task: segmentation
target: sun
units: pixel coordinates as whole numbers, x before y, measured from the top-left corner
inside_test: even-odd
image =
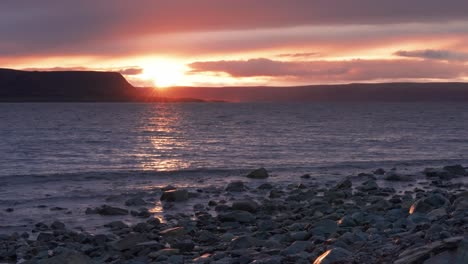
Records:
[[[145,79],[151,80],[156,87],[162,88],[174,86],[179,85],[183,79],[185,75],[186,70],[184,65],[170,61],[155,61],[149,65],[144,67],[144,73],[142,74]]]

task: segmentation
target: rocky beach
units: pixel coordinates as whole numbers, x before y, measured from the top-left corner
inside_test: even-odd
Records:
[[[429,264],[468,263],[468,172],[462,165],[451,165],[440,168],[427,168],[417,174],[395,169],[378,169],[336,179],[324,179],[306,174],[293,176],[288,185],[273,181],[270,172],[262,168],[228,182],[226,186],[208,185],[196,188],[168,184],[164,187],[153,188],[117,198],[110,198],[114,203],[93,207],[83,208],[81,217],[97,217],[107,222],[99,232],[88,232],[85,227],[80,230],[56,219],[40,222],[28,227],[27,231],[0,235],[0,263],[71,263],[76,264],[99,263],[250,263],[311,263],[318,264],[341,263],[420,263]],[[45,205],[64,214],[73,214],[65,208],[55,207],[51,204]],[[161,204],[160,212],[156,215],[153,209],[155,204]],[[13,206],[4,210],[5,214],[16,212]]]

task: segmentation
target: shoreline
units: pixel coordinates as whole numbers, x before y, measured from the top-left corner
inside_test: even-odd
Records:
[[[422,263],[429,259],[434,262],[439,258],[468,261],[468,173],[462,166],[447,166],[442,168],[413,173],[396,170],[365,172],[350,177],[322,179],[308,175],[296,176],[287,183],[270,181],[273,177],[263,170],[257,171],[249,178],[244,175],[234,180],[228,179],[224,186],[215,186],[204,183],[197,187],[177,184],[137,192],[113,195],[106,195],[106,205],[90,207],[83,204],[81,214],[70,213],[70,218],[81,218],[91,223],[95,219],[106,222],[100,230],[90,232],[53,219],[29,226],[30,232],[19,232],[0,236],[0,260],[9,263],[73,263],[67,261],[74,259],[83,263],[252,263],[323,263]],[[68,210],[59,206],[45,205],[49,210],[67,214]],[[3,214],[14,213],[16,207],[6,208]],[[155,214],[163,217],[155,218]]]

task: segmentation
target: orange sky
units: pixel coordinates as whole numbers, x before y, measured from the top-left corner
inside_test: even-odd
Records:
[[[468,1],[452,0],[449,5],[435,0],[392,1],[374,0],[339,1],[279,0],[202,0],[196,1],[182,0],[90,1],[63,1],[46,0],[42,1],[4,1],[0,3],[0,67],[35,70],[80,70],[119,71],[135,86],[174,86],[293,85],[331,83],[399,81],[468,81],[468,30]]]

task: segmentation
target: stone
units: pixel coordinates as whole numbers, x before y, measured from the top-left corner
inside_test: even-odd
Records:
[[[314,224],[312,229],[312,233],[315,235],[321,235],[319,236],[326,235],[330,235],[336,232],[336,231],[338,227],[337,222],[329,219],[324,219]]]
[[[69,250],[57,255],[50,258],[40,260],[35,263],[42,264],[92,264],[94,263],[91,258],[81,253],[76,251]]]
[[[444,170],[450,173],[455,175],[462,176],[466,175],[467,173],[466,169],[463,166],[459,165],[450,165],[452,166],[447,166],[443,167]]]
[[[218,215],[218,219],[222,222],[233,222],[246,223],[250,223],[255,221],[255,216],[250,213],[246,211],[233,211],[229,212],[226,212]]]
[[[256,170],[255,170],[251,172],[247,175],[247,178],[256,179],[265,179],[269,177],[269,175],[266,169],[265,168],[261,168]]]
[[[50,228],[51,226],[51,229],[60,230],[64,230],[65,228],[65,224],[59,221],[55,221],[51,224]]]
[[[127,215],[129,214],[128,210],[120,208],[110,206],[106,205],[103,205],[103,206],[96,208],[96,212],[101,215],[113,216],[114,215]]]
[[[466,191],[462,193],[456,196],[458,197],[454,200],[453,204],[456,211],[463,211],[468,210],[468,191]]]
[[[312,242],[308,241],[296,241],[292,243],[292,244],[282,251],[281,252],[282,255],[293,255],[309,250],[307,249],[312,249],[314,246]]]
[[[418,263],[422,263],[426,260],[430,258],[434,253],[440,252],[448,250],[452,250],[456,249],[458,245],[464,238],[463,236],[459,236],[433,242],[429,244],[421,246],[408,249],[399,254],[398,259],[394,262],[395,264]]]
[[[426,168],[423,172],[428,178],[438,178],[442,180],[449,180],[453,178],[454,176],[453,174],[443,169]]]
[[[167,190],[169,191],[164,191],[160,199],[161,201],[170,202],[183,202],[188,200],[189,198],[189,196],[188,191],[184,190]]]
[[[364,191],[370,191],[377,190],[379,187],[376,182],[375,180],[369,180],[365,182],[360,186],[358,188],[359,190]]]
[[[154,252],[150,252],[152,253],[148,254],[148,257],[153,258],[155,259],[160,257],[161,256],[171,256],[180,254],[180,250],[179,249],[167,248],[166,249],[162,249],[158,251]]]
[[[148,240],[147,236],[145,234],[135,233],[131,233],[129,234],[123,238],[117,241],[113,244],[114,248],[121,251],[126,250],[133,248],[138,244],[145,242],[149,241]]]
[[[234,201],[232,205],[232,209],[235,210],[246,211],[251,213],[255,213],[257,211],[259,206],[255,201],[251,200],[237,200],[239,201]]]
[[[411,181],[411,180],[410,176],[397,173],[396,171],[390,171],[384,174],[384,180],[391,181]]]
[[[258,189],[263,190],[269,190],[273,188],[273,185],[269,183],[265,183],[261,184],[259,187],[258,185]]]
[[[256,245],[256,240],[253,238],[249,236],[238,236],[240,237],[235,237],[230,243],[229,247],[232,249],[236,250],[241,249],[245,249],[253,247]]]
[[[141,198],[135,197],[136,198],[131,198],[126,201],[125,204],[127,206],[142,206],[146,205],[146,201]]]
[[[37,241],[47,242],[51,241],[55,239],[54,235],[52,233],[48,233],[42,232],[37,236]]]
[[[194,242],[190,240],[184,240],[182,241],[178,241],[172,244],[171,245],[172,248],[175,248],[180,250],[180,252],[189,252],[193,250],[195,246]]]
[[[349,251],[339,247],[335,247],[337,248],[330,249],[325,252],[318,257],[317,257],[313,263],[314,264],[324,264],[343,263],[351,263],[352,261],[352,256],[353,254]]]
[[[442,207],[446,207],[450,205],[450,201],[446,198],[440,194],[433,194],[425,198],[422,198],[416,201],[410,208],[409,212],[410,214],[417,213],[427,213],[435,209],[441,208]]]
[[[160,232],[160,236],[161,235],[165,237],[178,237],[182,236],[186,234],[186,231],[184,227],[176,227],[172,228],[169,228],[164,230]]]
[[[352,188],[352,184],[351,180],[347,177],[348,178],[343,179],[336,184],[335,189],[341,190],[346,189],[350,189]]]
[[[232,181],[234,182],[230,182],[226,187],[225,190],[231,192],[242,192],[246,190],[246,189],[243,182],[241,181]]]
[[[445,208],[438,208],[433,210],[428,213],[427,214],[428,219],[432,221],[434,221],[446,216],[448,216],[447,211]]]
[[[383,169],[381,168],[376,169],[374,172],[373,170],[373,174],[378,175],[383,175],[387,172]]]

